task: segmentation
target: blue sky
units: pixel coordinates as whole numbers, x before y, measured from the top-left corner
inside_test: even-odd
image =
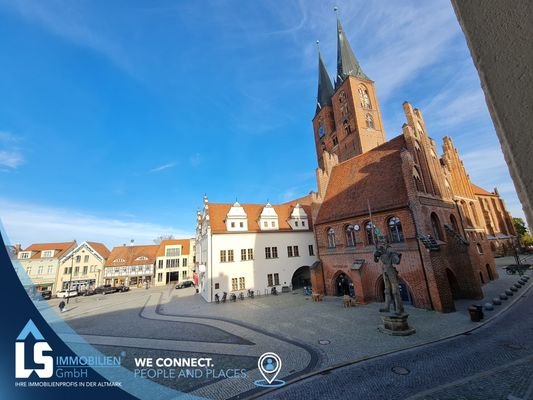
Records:
[[[398,135],[404,122],[402,103],[405,99],[422,110],[429,132],[440,148],[442,135],[451,135],[474,182],[490,190],[496,185],[513,215],[523,216],[489,116],[477,73],[449,1],[347,1],[120,1],[108,2],[52,0],[44,2],[0,0],[0,48],[2,55],[0,80],[0,218],[11,243],[75,240],[104,241],[109,247],[131,241],[148,244],[158,235],[193,236],[196,212],[206,192],[212,202],[284,202],[316,190],[315,174],[316,162],[311,121],[316,105],[317,73],[317,38],[331,77],[336,73],[336,25],[333,7],[339,5],[339,16],[364,72],[375,82],[388,140]]]

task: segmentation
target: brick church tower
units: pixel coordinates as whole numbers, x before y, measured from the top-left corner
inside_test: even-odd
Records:
[[[339,20],[337,18],[337,72],[334,89],[328,74],[322,58],[319,52],[319,77],[316,113],[313,122],[318,163],[320,168],[324,168],[323,152],[326,151],[337,156],[340,163],[385,143],[385,135],[381,115],[373,81],[363,72],[352,50]]]

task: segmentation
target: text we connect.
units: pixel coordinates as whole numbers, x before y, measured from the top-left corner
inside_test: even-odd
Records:
[[[214,365],[211,358],[156,358],[155,361],[155,367],[190,367],[194,368],[199,367],[201,368],[214,367]],[[154,367],[154,358],[135,358],[135,363],[136,367]]]

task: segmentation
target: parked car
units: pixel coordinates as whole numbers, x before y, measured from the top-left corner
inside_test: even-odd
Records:
[[[117,288],[114,287],[110,285],[105,285],[95,288],[95,293],[98,294],[104,294],[104,295],[117,292]]]
[[[129,286],[123,285],[119,286],[116,286],[117,292],[126,292],[130,290]]]
[[[63,290],[58,292],[57,291],[56,296],[59,298],[67,298],[79,296],[77,290]]]
[[[194,287],[194,282],[190,280],[186,280],[186,281],[181,282],[177,284],[175,288],[178,289],[180,289],[190,287]]]
[[[52,295],[52,292],[49,290],[42,290],[41,293],[42,299],[47,300],[51,299]]]
[[[89,288],[84,290],[80,292],[79,291],[79,295],[88,296],[95,295],[96,293],[96,292],[94,288]]]

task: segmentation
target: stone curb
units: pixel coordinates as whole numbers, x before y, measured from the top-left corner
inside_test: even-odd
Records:
[[[408,351],[430,345],[448,340],[477,330],[491,322],[507,311],[517,302],[521,299],[524,294],[528,292],[533,286],[533,276],[528,275],[530,278],[523,288],[523,293],[517,292],[516,295],[509,299],[509,302],[505,305],[498,306],[499,311],[495,313],[492,311],[493,315],[479,323],[476,326],[457,333],[452,334],[445,337],[414,345],[408,347],[379,354],[344,363],[338,364],[303,375],[293,380],[287,381],[285,387],[305,380],[314,376],[346,367],[352,365],[402,352]],[[242,398],[245,400],[257,399],[276,390],[277,389],[268,389],[256,394]]]

